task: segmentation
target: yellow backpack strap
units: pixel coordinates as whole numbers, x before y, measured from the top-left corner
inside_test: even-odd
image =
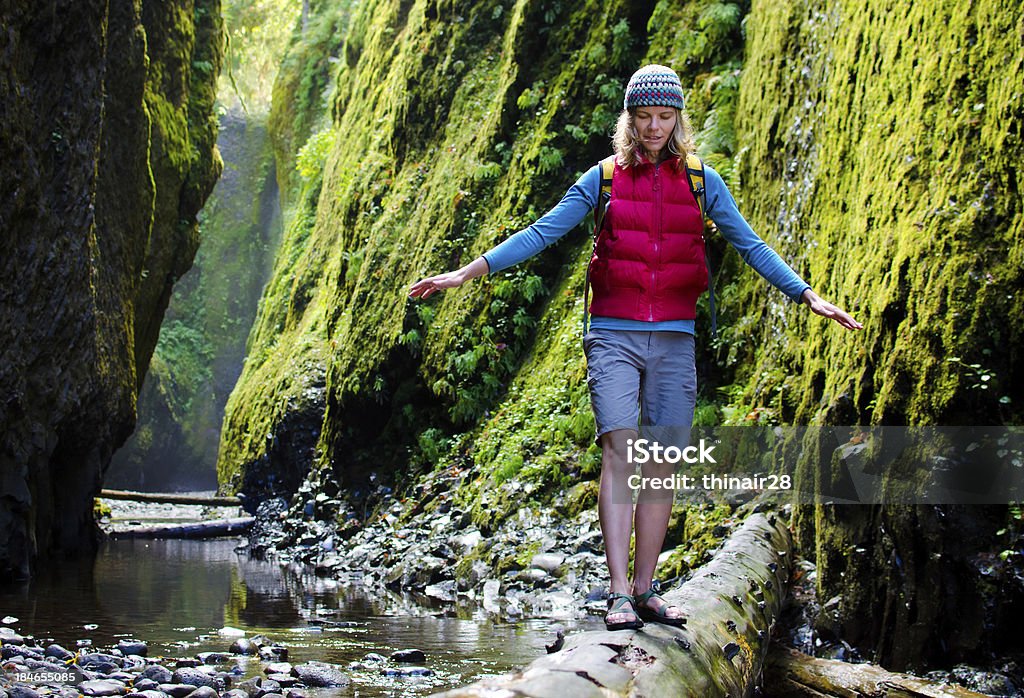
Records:
[[[594,234],[594,250],[596,251],[597,243],[602,227],[603,221],[611,196],[611,190],[616,156],[612,155],[599,161],[600,175],[600,190],[598,202],[594,210],[594,219],[595,223]],[[588,262],[585,280],[585,289],[583,315],[583,332],[585,336],[588,330],[589,308],[589,281],[590,263],[593,258],[593,252]]]
[[[704,166],[699,157],[691,153],[687,153],[686,164],[688,178],[691,190],[698,204],[702,218],[705,218],[707,214],[705,181]]]
[[[705,223],[706,230],[707,209],[704,166],[699,157],[691,153],[687,154],[686,165],[690,188],[698,205],[701,216]],[[705,248],[705,258],[708,277],[709,304],[710,308],[712,337],[717,338],[717,317],[714,290],[714,277],[709,258]]]

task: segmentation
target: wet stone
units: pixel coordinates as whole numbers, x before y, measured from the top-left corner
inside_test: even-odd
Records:
[[[208,686],[201,686],[196,688],[193,692],[189,694],[189,698],[218,698],[218,692],[214,689]]]
[[[5,627],[0,627],[0,642],[4,645],[24,645],[25,643],[24,637],[20,635],[11,628]]]
[[[222,694],[222,698],[249,698],[249,694],[243,690],[236,688],[228,691]]]
[[[136,690],[136,692],[126,694],[125,698],[167,698],[168,695],[158,690],[150,689],[146,689],[144,690]]]
[[[125,655],[136,655],[142,657],[148,656],[148,647],[146,643],[138,640],[128,639],[118,641],[118,649]]]
[[[399,669],[402,676],[431,676],[435,673],[431,669],[420,666],[413,666],[409,667],[403,667]]]
[[[409,663],[416,663],[416,664],[424,662],[426,658],[424,651],[417,649],[404,649],[392,652],[390,656],[391,660],[398,662]]]
[[[380,654],[375,652],[371,652],[364,655],[363,661],[368,662],[383,662],[387,661],[387,658]]]
[[[285,698],[306,698],[306,694],[302,691],[297,689],[288,689],[285,694]]]
[[[184,684],[159,684],[159,690],[173,698],[183,698],[191,693],[195,690],[196,686]]]
[[[172,676],[172,682],[178,684],[187,684],[195,687],[202,686],[208,686],[217,690],[219,682],[217,678],[205,672],[195,668],[186,667],[176,670]]]
[[[288,649],[279,645],[272,645],[270,646],[264,646],[259,648],[259,657],[265,661],[283,661],[288,659]]]
[[[233,654],[252,655],[256,654],[258,650],[257,646],[250,640],[245,638],[239,638],[233,642],[229,648],[229,652]]]
[[[31,687],[15,685],[9,689],[9,694],[10,698],[41,698],[41,694]]]
[[[188,668],[193,668],[201,666],[202,662],[197,659],[193,658],[182,658],[175,661],[175,669]]]
[[[213,665],[226,663],[231,660],[231,654],[220,652],[204,652],[196,655],[196,659],[204,665]]]
[[[238,688],[246,692],[249,698],[260,698],[269,694],[280,693],[281,689],[280,685],[275,681],[260,677],[257,677],[243,682],[239,684]]]
[[[52,657],[61,661],[66,661],[73,658],[74,654],[68,650],[57,644],[50,644],[44,652],[44,656]]]
[[[326,687],[345,686],[350,683],[350,678],[342,672],[341,668],[335,665],[318,662],[310,662],[294,666],[291,671],[292,675],[296,677],[307,687]]]
[[[123,658],[112,654],[95,652],[81,655],[78,660],[78,665],[86,669],[91,669],[108,673],[116,668],[120,668],[123,664]],[[114,669],[109,669],[103,668],[108,665],[112,665]]]
[[[133,688],[138,692],[150,690],[158,690],[159,682],[153,680],[148,678],[138,678],[133,684]]]
[[[150,665],[141,672],[140,677],[154,681],[158,684],[167,684],[172,682],[172,672],[168,669],[160,665]]]
[[[266,665],[263,670],[263,673],[270,675],[271,674],[289,674],[292,669],[292,665],[287,662],[274,662]]]
[[[42,660],[43,654],[37,650],[19,645],[5,645],[0,648],[0,656],[4,660],[8,660],[16,658]]]
[[[275,681],[279,684],[282,689],[294,686],[299,683],[298,679],[288,674],[278,673],[274,673],[267,676],[268,679]]]
[[[77,686],[79,692],[86,696],[115,696],[127,692],[127,688],[123,682],[108,679],[96,680],[80,682]]]

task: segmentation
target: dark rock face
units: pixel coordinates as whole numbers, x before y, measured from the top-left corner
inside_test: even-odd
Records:
[[[173,284],[190,267],[198,243],[195,218],[220,171],[213,106],[222,40],[219,0],[144,2],[85,0],[17,0],[0,9],[0,199],[0,230],[4,231],[0,261],[0,525],[0,577],[26,578],[36,558],[91,549],[96,541],[91,505],[113,452],[134,428],[136,396],[154,347]]]

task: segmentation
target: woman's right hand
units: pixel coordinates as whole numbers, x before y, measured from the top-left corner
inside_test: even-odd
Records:
[[[461,286],[466,280],[462,269],[446,273],[422,279],[411,286],[409,297],[414,298],[428,298],[435,293],[448,288],[455,288]]]

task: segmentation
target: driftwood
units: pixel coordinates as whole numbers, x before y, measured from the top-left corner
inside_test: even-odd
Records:
[[[700,569],[680,588],[663,594],[668,602],[681,606],[688,621],[682,629],[649,623],[639,631],[585,632],[567,636],[562,650],[536,660],[519,672],[485,679],[469,686],[437,694],[433,698],[515,698],[521,696],[537,698],[608,698],[612,696],[693,698],[752,695],[766,655],[771,629],[786,594],[793,545],[788,529],[772,515],[754,514],[732,535],[712,561]]]
[[[833,660],[818,659],[790,649],[781,647],[772,649],[765,666],[764,683],[772,698],[858,698],[865,696],[883,698],[984,698],[983,694],[977,693],[962,687],[942,684],[910,675],[890,672],[876,665],[866,664],[854,664]]]
[[[254,517],[239,517],[235,518],[177,524],[163,524],[147,526],[136,526],[126,529],[110,531],[109,535],[113,538],[146,538],[181,539],[192,538],[199,539],[241,535],[251,527],[254,521]]]
[[[102,489],[98,497],[108,499],[155,503],[164,503],[194,505],[221,506],[241,506],[241,501],[236,497],[207,497],[166,493],[149,493]]]

